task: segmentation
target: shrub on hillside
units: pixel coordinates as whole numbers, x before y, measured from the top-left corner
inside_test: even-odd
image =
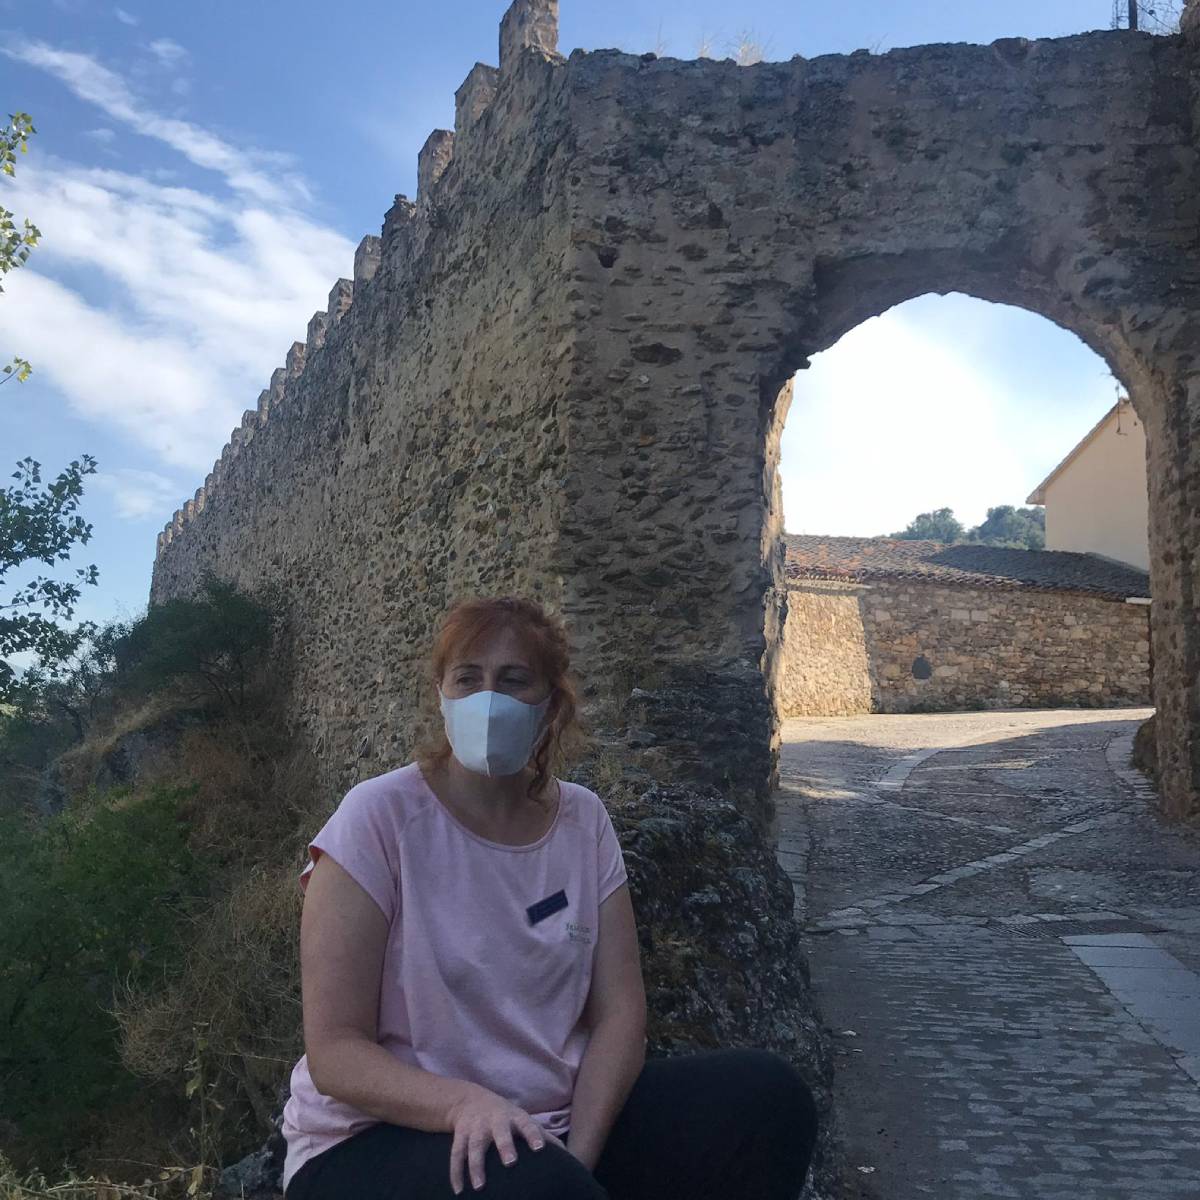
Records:
[[[27,671],[12,689],[11,702],[0,708],[0,809],[60,808],[66,796],[128,780],[129,776],[105,770],[110,753],[121,750],[121,741],[144,727],[196,706],[246,715],[253,691],[255,703],[265,701],[278,680],[267,677],[282,626],[280,603],[268,593],[251,596],[208,574],[198,597],[176,599],[153,607],[132,623],[114,622],[91,631],[72,657],[50,670],[40,666]]]
[[[85,739],[96,724],[111,714],[117,682],[116,647],[129,631],[120,621],[92,629],[77,646],[75,653],[51,670],[42,664],[28,669],[9,689],[8,702],[0,710],[0,808],[27,807],[39,790],[45,770],[59,756]]]
[[[297,873],[306,839],[328,815],[328,803],[316,793],[312,758],[293,747],[279,709],[286,655],[278,606],[264,595],[247,596],[210,576],[197,598],[167,602],[114,633],[100,671],[36,683],[26,714],[0,714],[0,797],[8,784],[23,801],[0,820],[0,1141],[17,1170],[63,1173],[63,1161],[139,1185],[146,1166],[208,1182],[215,1164],[257,1144],[270,1123],[278,1086],[300,1052]],[[19,740],[18,716],[51,747],[20,779],[2,761]],[[52,781],[60,814],[35,816],[29,797]],[[0,1163],[0,1199],[7,1182]]]
[[[278,722],[268,716],[248,722],[234,718],[187,732],[175,768],[178,777],[197,781],[190,803],[193,845],[220,870],[210,900],[181,930],[181,959],[175,973],[123,990],[117,1004],[123,1062],[141,1078],[191,1090],[194,1151],[207,1162],[237,1158],[258,1144],[271,1127],[277,1090],[302,1050],[298,933],[301,899],[297,879],[307,840],[329,815],[329,802],[313,788],[314,764],[308,753],[290,745]]]
[[[110,1012],[117,987],[158,976],[176,961],[181,921],[205,891],[204,869],[188,844],[188,827],[182,816],[187,790],[159,788],[145,794],[113,793],[79,811],[68,811],[41,823],[13,814],[0,817],[0,1025],[0,1083],[5,1120],[17,1129],[16,1143],[34,1154],[68,1155],[113,1105],[120,1104],[140,1085],[119,1061],[117,1024]]]
[[[198,597],[173,599],[151,607],[143,617],[133,623],[116,648],[116,663],[126,689],[145,694],[179,687],[199,698],[215,699],[227,709],[243,709],[257,673],[265,664],[281,624],[281,607],[277,598],[266,592],[253,597],[210,574],[205,574]]]

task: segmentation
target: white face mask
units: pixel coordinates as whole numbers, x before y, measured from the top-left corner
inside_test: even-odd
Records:
[[[442,694],[440,702],[446,733],[455,757],[467,770],[490,777],[515,775],[526,766],[543,731],[543,720],[550,703],[550,697],[536,705],[526,704],[506,694],[490,691],[480,691],[461,698],[449,698]]]

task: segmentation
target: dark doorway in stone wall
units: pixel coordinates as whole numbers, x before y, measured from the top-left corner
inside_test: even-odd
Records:
[[[774,693],[780,720],[874,713],[1058,707],[1132,707],[1150,703],[1149,566],[1145,429],[1124,387],[1101,355],[1070,330],[1024,308],[963,295],[926,293],[848,323],[852,314],[832,306],[837,337],[784,387],[776,415],[787,615],[775,640]],[[853,302],[869,307],[870,295],[859,292]]]

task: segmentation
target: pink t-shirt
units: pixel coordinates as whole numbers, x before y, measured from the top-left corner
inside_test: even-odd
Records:
[[[594,791],[563,782],[558,812],[550,830],[534,844],[511,847],[483,839],[466,829],[431,792],[416,762],[354,786],[309,846],[310,860],[299,878],[302,889],[321,852],[330,854],[370,895],[391,923],[382,974],[377,1041],[399,1059],[441,1076],[469,1080],[491,1089],[527,1111],[558,1137],[568,1130],[575,1079],[588,1036],[580,1021],[590,986],[600,904],[627,879],[622,854],[605,807]],[[294,1068],[282,1125],[287,1144],[284,1187],[303,1162],[378,1121],[359,1110],[316,1091],[304,1056]],[[545,899],[544,915],[534,923],[526,910]]]

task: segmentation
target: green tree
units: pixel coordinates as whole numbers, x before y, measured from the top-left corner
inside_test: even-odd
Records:
[[[41,237],[40,231],[27,219],[18,227],[13,213],[0,204],[0,277],[24,264]],[[0,174],[12,177],[15,173],[16,154],[28,152],[28,138],[36,132],[29,114],[19,112],[11,115],[9,124],[0,131]],[[12,362],[2,368],[1,385],[15,379],[20,382],[27,380],[32,370],[30,362],[16,356]]]
[[[256,598],[240,592],[231,584],[205,572],[197,598],[176,598],[151,607],[115,645],[116,666],[125,678],[125,685],[136,691],[154,692],[169,688],[187,690],[214,699],[229,710],[243,707],[258,669],[264,665],[280,626],[280,605],[277,597],[264,593]]]
[[[93,528],[77,514],[85,476],[95,472],[96,461],[85,454],[72,463],[51,482],[42,484],[41,464],[28,457],[20,461],[12,477],[16,482],[0,492],[0,587],[10,583],[9,575],[24,564],[39,562],[52,567],[69,558],[72,545],[89,541]],[[93,565],[77,570],[73,581],[59,581],[40,574],[7,596],[0,595],[0,704],[12,703],[17,672],[9,659],[18,654],[34,654],[42,664],[52,668],[75,653],[92,628],[86,624],[73,631],[60,622],[71,622],[83,585],[97,583],[97,568]],[[27,218],[19,228],[12,213],[0,205],[0,277],[24,265],[42,235]],[[17,153],[27,153],[29,136],[36,132],[28,113],[11,113],[9,124],[0,131],[0,174],[14,176]],[[3,368],[0,384],[29,378],[30,363],[18,358]]]
[[[67,811],[42,824],[16,814],[0,814],[0,1049],[0,1092],[4,1097],[4,1118],[15,1125],[20,1143],[44,1160],[73,1152],[113,1104],[142,1086],[121,1065],[113,1006],[118,988],[156,981],[179,957],[181,923],[207,893],[203,862],[191,851],[186,810],[191,790],[163,788],[142,795],[114,791],[81,811]]]
[[[964,534],[964,528],[954,515],[953,510],[947,507],[930,512],[919,514],[904,530],[890,535],[894,538],[902,540],[931,540],[950,543],[960,540]]]
[[[40,464],[30,458],[22,459],[12,477],[17,481],[0,492],[0,585],[7,583],[10,574],[24,563],[42,562],[50,567],[69,558],[72,545],[90,541],[93,527],[77,514],[85,476],[95,472],[96,461],[86,454],[49,483],[43,484]],[[98,574],[95,564],[76,569],[74,580],[56,580],[40,574],[0,601],[0,703],[11,702],[17,676],[10,659],[17,654],[32,653],[44,664],[59,664],[74,654],[94,628],[87,622],[72,630],[59,622],[72,620],[83,585],[96,585]]]
[[[985,521],[968,532],[966,540],[983,544],[1037,550],[1045,548],[1045,513],[1043,508],[1016,508],[1010,504],[989,508]]]

